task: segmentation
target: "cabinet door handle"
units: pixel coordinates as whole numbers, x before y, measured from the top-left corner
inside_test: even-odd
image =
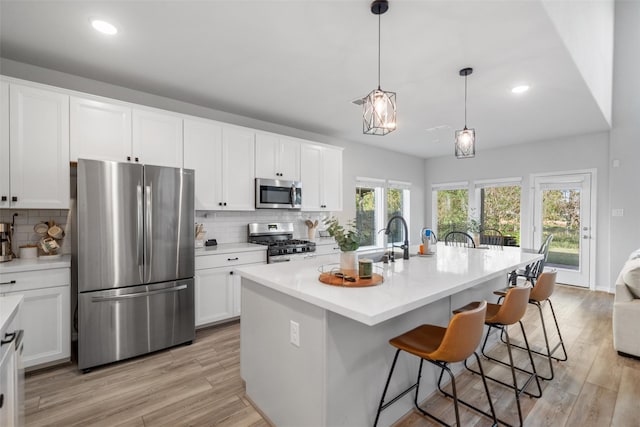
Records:
[[[222,206],[222,202],[219,202],[219,206]]]
[[[12,196],[12,202],[16,202],[18,201],[18,197],[16,196]]]
[[[15,284],[16,282],[16,280],[10,280],[12,281],[4,282],[0,282],[0,285],[2,285]]]
[[[135,162],[139,162],[139,158],[137,157],[135,157]]]
[[[236,261],[240,259],[237,257],[233,258],[228,258],[228,261]]]
[[[227,206],[227,203],[225,202],[224,201],[223,206]]]
[[[4,403],[4,394],[0,394],[0,408],[2,408]]]
[[[126,157],[127,161],[131,161],[131,157],[129,156]]]
[[[16,339],[17,333],[15,332],[11,332],[13,333],[5,333],[5,339],[0,340],[0,346],[2,345],[9,344],[14,341],[15,337]]]
[[[232,271],[228,274],[232,275],[235,273]]]
[[[8,196],[1,196],[1,201],[6,202],[8,198],[6,197]]]

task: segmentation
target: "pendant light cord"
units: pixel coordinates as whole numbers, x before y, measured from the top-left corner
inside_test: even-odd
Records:
[[[464,108],[464,114],[465,118],[464,123],[464,127],[466,130],[467,126],[466,127],[467,119],[467,74],[465,74],[465,89]]]
[[[379,21],[378,42],[378,90],[380,90],[380,68],[381,58],[380,60],[381,52],[381,14],[378,14]]]

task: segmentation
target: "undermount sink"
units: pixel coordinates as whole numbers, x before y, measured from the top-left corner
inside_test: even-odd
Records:
[[[367,259],[371,259],[374,263],[383,262],[385,255],[388,251],[380,250],[369,252],[358,252],[358,258],[361,259],[365,258]],[[395,260],[402,260],[403,254],[401,250],[395,250],[394,252],[395,256]],[[418,254],[410,253],[410,258],[415,256]]]

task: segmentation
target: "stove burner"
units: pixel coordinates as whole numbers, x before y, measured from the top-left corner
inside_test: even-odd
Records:
[[[292,223],[276,223],[274,224],[249,224],[249,243],[259,244],[268,246],[267,254],[269,258],[281,255],[297,254],[315,252],[316,248],[315,242],[299,239],[292,239],[294,228]]]

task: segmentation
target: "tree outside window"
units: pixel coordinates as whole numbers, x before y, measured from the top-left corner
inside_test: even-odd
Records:
[[[513,239],[508,242],[513,245],[519,245],[520,241],[520,210],[521,188],[518,184],[511,186],[506,186],[488,187],[482,188],[480,193],[481,201],[481,228],[484,230],[497,230],[504,236],[511,236]]]
[[[467,231],[468,209],[468,200],[469,198],[467,189],[447,189],[437,191],[437,230],[439,239],[444,240],[444,238],[450,231]]]

